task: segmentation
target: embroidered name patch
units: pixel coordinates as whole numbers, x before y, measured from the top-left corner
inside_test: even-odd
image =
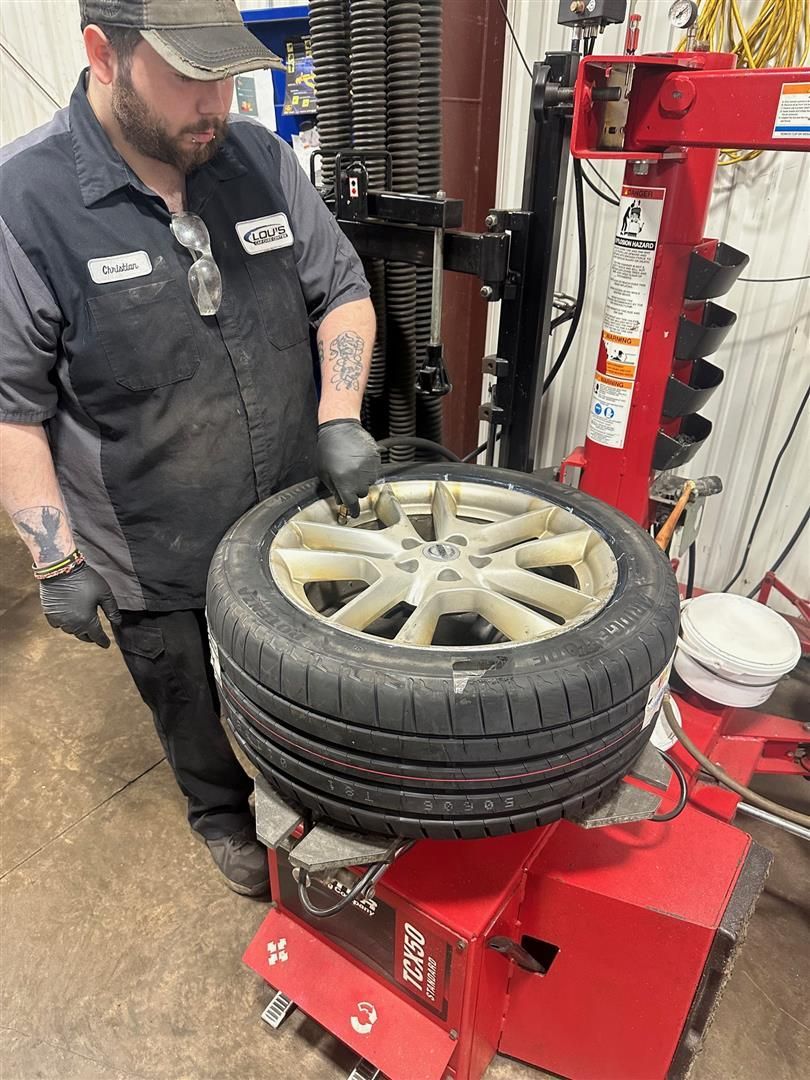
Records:
[[[261,253],[268,250],[292,246],[294,239],[286,213],[281,212],[267,216],[236,223],[236,231],[243,248],[247,253],[252,255]]]
[[[92,281],[97,284],[101,284],[113,281],[144,276],[151,274],[153,267],[148,253],[143,250],[119,255],[88,260],[88,267]]]

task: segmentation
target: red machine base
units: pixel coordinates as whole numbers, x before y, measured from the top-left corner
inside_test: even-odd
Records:
[[[281,847],[270,854],[274,906],[244,955],[255,971],[392,1080],[479,1080],[496,1051],[575,1080],[651,1080],[684,1075],[700,1043],[770,865],[770,855],[741,831],[689,805],[672,823],[642,822],[587,830],[566,821],[520,835],[476,841],[422,841],[400,858],[379,882],[374,900],[358,901],[331,919],[312,919],[302,911],[287,855]],[[314,900],[326,906],[336,898],[325,886],[314,886]]]

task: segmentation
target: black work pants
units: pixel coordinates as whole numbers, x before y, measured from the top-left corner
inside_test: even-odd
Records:
[[[226,737],[220,719],[219,699],[211,663],[204,610],[198,609],[169,612],[121,611],[122,623],[114,632],[129,670],[142,697],[151,710],[158,734],[180,789],[187,798],[189,823],[205,839],[215,839],[236,832],[253,821],[247,800],[254,786],[238,761]]]

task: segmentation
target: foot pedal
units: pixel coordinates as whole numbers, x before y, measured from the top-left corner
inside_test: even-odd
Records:
[[[261,1019],[274,1029],[278,1029],[287,1017],[293,1012],[296,1006],[294,1001],[278,990],[261,1015]]]
[[[380,1070],[367,1060],[360,1058],[353,1069],[346,1080],[378,1080],[381,1076]]]

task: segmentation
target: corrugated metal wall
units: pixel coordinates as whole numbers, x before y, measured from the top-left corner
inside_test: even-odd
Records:
[[[6,143],[49,119],[57,107],[66,104],[85,61],[79,25],[78,3],[73,0],[1,0],[0,5],[0,139]]]
[[[704,411],[716,427],[692,463],[690,475],[720,474],[725,481],[725,493],[708,502],[697,546],[697,584],[705,588],[721,588],[737,567],[772,465],[810,379],[810,280],[779,285],[738,283],[720,302],[739,313],[738,321],[722,349],[712,359],[727,372],[724,382]],[[810,274],[810,156],[787,152],[766,154],[745,165],[720,168],[707,233],[725,240],[752,257],[745,276],[768,278]],[[547,398],[537,458],[539,466],[556,463],[584,438],[615,226],[615,209],[586,190],[589,277],[588,298],[578,341]],[[749,591],[780,552],[801,519],[810,498],[810,419],[806,414],[782,462],[744,573],[733,591]],[[519,205],[530,80],[514,49],[507,45],[502,110],[498,206]],[[544,0],[511,0],[507,9],[529,64],[551,50],[568,47],[569,36],[555,21],[558,3]],[[643,0],[633,6],[642,14],[642,51],[658,51],[673,47],[677,40],[667,20],[668,3]],[[810,593],[810,529],[779,570],[786,583],[806,596]],[[562,247],[561,286],[575,292],[577,265],[574,207],[570,197]],[[595,51],[622,52],[623,32],[610,27]],[[598,163],[615,189],[622,182],[622,165]],[[759,9],[759,2],[742,4],[744,15]],[[488,348],[494,349],[496,337],[492,324]]]
[[[77,0],[0,0],[0,143],[4,144],[48,120],[56,108],[66,104],[86,61],[79,25],[79,6]],[[245,10],[287,5],[287,0],[240,0],[239,7]]]

